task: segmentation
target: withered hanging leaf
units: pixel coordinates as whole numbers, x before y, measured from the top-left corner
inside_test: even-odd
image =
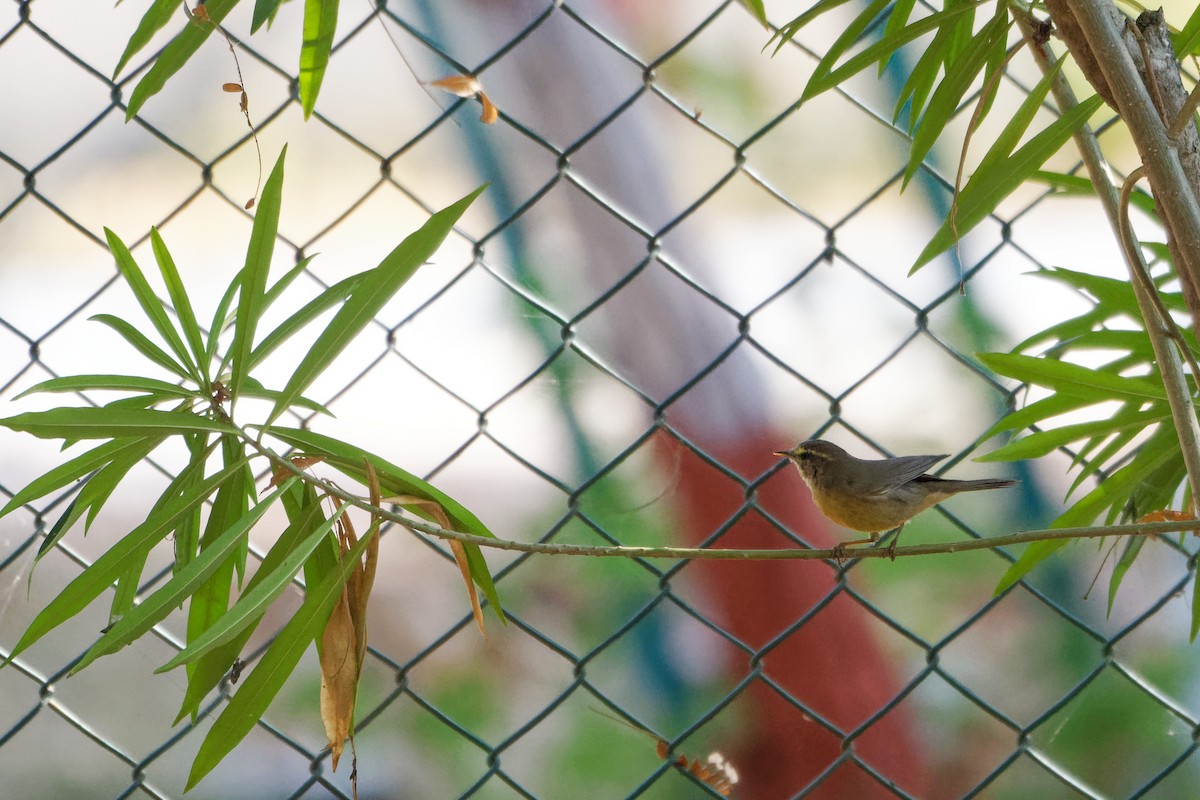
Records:
[[[499,114],[499,110],[491,101],[485,93],[481,91],[478,96],[483,108],[480,119],[485,124],[491,125],[497,121]]]
[[[346,739],[350,734],[358,679],[357,650],[357,636],[350,608],[350,585],[362,568],[357,564],[323,631],[320,658],[321,673],[320,702],[321,715],[332,756],[332,766],[335,771]],[[344,558],[357,541],[347,514],[337,520],[340,555]]]
[[[491,125],[497,121],[499,116],[499,110],[484,91],[480,82],[475,76],[467,75],[454,75],[432,82],[428,85],[441,89],[461,98],[469,98],[473,97],[479,100],[482,106],[481,121],[485,124]]]
[[[472,97],[482,92],[482,86],[476,77],[469,75],[455,75],[433,81],[428,85],[441,89],[459,97],[466,98]]]
[[[223,92],[232,93],[236,93],[243,92],[243,86],[239,83],[231,82],[227,82],[222,85]]]
[[[324,461],[326,457],[323,455],[316,456],[292,456],[287,460],[298,469],[303,470],[311,466]],[[272,488],[279,485],[295,473],[283,466],[279,466],[273,473],[267,488]]]
[[[462,543],[456,540],[448,540],[451,550],[465,582],[475,621],[482,635],[487,638],[482,611],[475,584],[471,578],[466,550]],[[441,505],[428,499],[407,495],[398,495],[383,498],[388,502],[404,506],[415,506],[423,509],[432,515],[441,527],[446,530],[452,530],[449,519]]]

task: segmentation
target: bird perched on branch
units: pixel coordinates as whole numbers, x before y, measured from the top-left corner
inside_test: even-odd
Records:
[[[897,530],[888,550],[893,559],[900,530],[906,522],[919,513],[958,493],[1009,487],[1017,481],[1008,479],[951,480],[929,475],[925,471],[947,455],[923,455],[869,460],[859,459],[832,443],[819,440],[808,440],[789,451],[776,451],[774,455],[786,458],[794,464],[809,487],[818,509],[831,521],[850,529],[870,534],[869,538],[845,543],[840,548],[849,545],[875,543],[881,532]]]

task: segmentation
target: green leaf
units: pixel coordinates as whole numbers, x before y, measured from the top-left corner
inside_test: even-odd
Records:
[[[171,77],[182,67],[207,39],[214,29],[214,25],[193,19],[168,44],[159,55],[153,65],[139,81],[129,100],[126,113],[126,120],[132,119],[149,98],[160,91]],[[204,5],[207,15],[213,22],[220,23],[239,0],[208,0]]]
[[[1058,538],[1057,540],[1046,540],[1034,542],[1028,545],[1016,562],[1012,564],[1001,578],[993,594],[998,596],[1008,590],[1036,566],[1062,548],[1071,540]]]
[[[261,341],[250,357],[250,369],[257,365],[276,348],[327,310],[340,304],[348,297],[357,285],[371,271],[364,271],[344,279],[326,289],[285,320]]]
[[[764,51],[774,41],[778,41],[773,54],[777,54],[782,47],[796,36],[807,24],[825,13],[843,5],[850,0],[821,0],[810,9],[778,29],[764,47]]]
[[[763,0],[740,0],[747,9],[759,22],[765,26],[769,25],[766,16]]]
[[[1005,41],[1011,22],[1006,13],[996,15],[970,42],[969,46],[954,63],[953,68],[948,65],[945,76],[935,91],[918,125],[910,147],[910,157],[902,184],[905,188],[957,110],[960,102],[988,60],[996,44]]]
[[[1142,536],[1131,536],[1128,540],[1121,556],[1115,565],[1110,579],[1107,609],[1107,615],[1111,616],[1114,601],[1121,583],[1145,543],[1146,537]]]
[[[154,363],[186,380],[194,381],[195,377],[190,373],[186,367],[172,359],[166,352],[152,342],[132,325],[124,320],[107,314],[98,314],[89,318],[111,328],[137,350]]]
[[[80,502],[79,511],[81,512],[86,508],[88,512],[84,530],[88,530],[112,493],[132,468],[142,461],[166,439],[164,435],[154,435],[137,440],[138,444],[114,457],[111,462],[99,470],[80,491],[79,498]]]
[[[0,511],[0,518],[26,503],[44,496],[100,468],[131,448],[137,448],[144,440],[140,438],[124,438],[101,444],[48,471],[18,491]]]
[[[209,360],[215,358],[221,334],[234,322],[229,315],[229,310],[242,282],[241,270],[240,270],[227,287],[215,311],[209,331],[206,349]],[[224,360],[218,368],[218,374],[224,369],[228,360],[231,356],[227,354]]]
[[[840,85],[849,78],[908,43],[952,21],[959,16],[971,13],[983,0],[974,0],[968,3],[934,13],[909,25],[892,35],[886,36],[849,59],[839,67],[829,72],[830,63],[823,59],[802,93],[801,104],[818,95]],[[868,9],[874,9],[880,5],[880,0],[876,0]]]
[[[1098,434],[1109,434],[1129,428],[1143,430],[1151,425],[1170,419],[1169,411],[1157,405],[1149,410],[1115,415],[1105,419],[1062,426],[1051,430],[1033,433],[1023,438],[1010,442],[979,460],[996,461],[1016,461],[1043,456],[1070,442]]]
[[[1088,178],[1081,176],[1042,170],[1036,170],[1030,178],[1031,181],[1048,185],[1059,193],[1070,196],[1095,196],[1096,192],[1094,186]],[[1148,215],[1156,216],[1156,207],[1152,196],[1139,188],[1132,192],[1130,196],[1131,204]]]
[[[6,664],[53,629],[82,611],[125,572],[129,563],[147,553],[226,480],[242,467],[238,464],[237,468],[228,468],[185,490],[182,494],[168,498],[149,515],[147,519],[109,549],[79,575],[35,617],[5,661]]]
[[[116,391],[141,391],[182,398],[203,398],[203,394],[196,390],[185,388],[173,383],[156,379],[137,376],[94,374],[86,374],[49,379],[19,393],[14,399],[18,399],[37,392],[74,392],[111,390]]]
[[[127,613],[133,609],[141,577],[146,561],[147,554],[142,553],[131,558],[117,581],[110,609],[108,626],[105,630],[110,630]]]
[[[264,432],[308,454],[323,454],[327,456],[325,463],[364,485],[369,484],[363,460],[368,460],[374,465],[384,497],[410,495],[433,501],[441,506],[457,531],[493,538],[494,534],[472,513],[455,500],[428,483],[374,454],[332,438],[307,430],[270,426]],[[464,543],[473,580],[480,588],[502,622],[507,622],[485,560],[478,546]],[[407,510],[431,521],[436,521],[428,511],[417,505]]]
[[[338,0],[306,0],[299,74],[299,93],[306,120],[312,115],[329,60],[337,24]]]
[[[104,231],[111,251],[123,277],[133,292],[139,304],[156,330],[175,354],[181,364],[186,367],[188,375],[199,384],[204,383],[196,365],[174,326],[171,322],[160,299],[149,284],[128,248],[114,232],[105,227]]]
[[[348,298],[296,368],[268,418],[268,424],[273,421],[301,395],[318,375],[335,360],[350,341],[366,326],[416,270],[434,254],[466,209],[486,187],[482,186],[457,202],[433,215],[420,229],[406,238],[374,269],[369,272],[356,284]]]
[[[965,235],[994,211],[1001,201],[1025,181],[1049,158],[1061,149],[1066,142],[1104,102],[1098,96],[1093,96],[1058,118],[1009,157],[999,156],[997,146],[1002,143],[1003,134],[997,140],[959,195],[956,214],[947,218],[917,259],[909,274],[914,273]]]
[[[233,341],[231,346],[232,358],[232,371],[228,389],[235,400],[239,395],[241,384],[248,370],[257,324],[262,312],[264,296],[278,229],[284,168],[287,149],[285,145],[263,189],[254,222],[244,268],[239,274],[240,282],[238,307]]]
[[[1165,400],[1165,392],[1161,384],[1142,378],[1126,377],[1052,359],[1016,354],[984,353],[977,356],[990,369],[1002,375],[1022,381],[1047,387],[1056,391],[1097,402],[1110,399],[1121,400],[1133,399]]]
[[[163,28],[180,8],[178,0],[155,0],[150,8],[146,11],[134,32],[131,36],[111,76],[115,80],[132,57],[147,45],[157,32]]]
[[[1032,274],[1036,277],[1056,282],[1073,288],[1094,298],[1098,305],[1104,307],[1110,317],[1115,316],[1117,312],[1124,313],[1134,320],[1141,321],[1140,308],[1129,280],[1112,278],[1061,268],[1039,269]]]
[[[1196,581],[1193,587],[1192,616],[1189,642],[1195,642],[1198,632],[1200,632],[1200,570],[1196,570]]]
[[[883,35],[885,37],[895,34],[907,25],[915,5],[915,0],[897,0],[888,16]],[[890,60],[894,55],[894,50],[879,60],[878,75],[882,77]]]
[[[331,530],[348,505],[343,504],[336,508],[332,516],[316,526],[295,524],[290,526],[271,549],[248,586],[233,606],[216,623],[194,639],[189,640],[188,646],[155,672],[164,672],[202,657],[214,649],[234,639],[250,626],[259,622],[272,602],[290,585],[306,560]],[[300,533],[307,533],[304,539],[299,539]],[[313,511],[319,511],[319,506],[313,506]]]
[[[203,335],[184,285],[173,260],[157,229],[152,227],[150,233],[152,248],[162,276],[197,368],[198,374],[202,380],[201,385],[207,388],[210,382],[208,375],[209,363],[204,345]]]
[[[242,385],[241,396],[259,399],[274,400],[279,400],[282,395],[280,391],[267,389],[260,384],[257,380],[247,376]],[[293,405],[320,413],[332,417],[336,416],[330,410],[320,403],[305,397],[300,397],[293,400]]]
[[[811,87],[827,77],[844,54],[860,40],[867,29],[889,5],[890,0],[873,0],[867,4],[853,21],[846,26],[826,51],[818,63],[802,96],[801,103],[820,92],[814,91],[810,92]]]
[[[316,254],[307,256],[302,259],[290,269],[266,291],[262,305],[262,309],[264,313],[306,269]]]
[[[297,478],[290,478],[279,487],[238,519],[235,523],[215,537],[201,553],[160,588],[114,623],[71,670],[70,674],[75,674],[101,656],[115,652],[146,633],[196,591],[234,552],[240,542],[275,502],[286,486]]]
[[[282,0],[256,0],[252,18],[251,33],[255,33],[261,27],[264,22],[269,22],[273,20],[280,7]]]
[[[186,412],[102,407],[65,407],[38,412],[29,412],[0,419],[0,424],[13,430],[31,433],[40,438],[59,438],[72,440],[176,434],[191,431],[237,433],[229,424]]]
[[[303,604],[280,632],[208,732],[193,763],[185,790],[190,790],[222,760],[252,729],[295,668],[304,652],[325,626],[335,603],[340,598],[347,580],[372,538],[365,535],[344,557],[341,568],[330,572],[320,583],[309,587]]]
[[[1191,11],[1193,12],[1174,40],[1175,54],[1178,59],[1182,59],[1190,55],[1195,55],[1200,48],[1200,5]],[[1194,618],[1192,638],[1195,638],[1195,629],[1196,621]]]
[[[981,437],[981,441],[986,440],[1004,431],[1024,429],[1044,420],[1093,404],[1091,400],[1068,395],[1055,394],[1029,404],[1010,413],[998,421]],[[990,453],[973,459],[977,461],[997,461]]]
[[[220,563],[195,591],[189,603],[187,626],[187,640],[191,641],[228,611],[236,556],[235,552],[223,556]],[[215,496],[205,529],[199,545],[200,555],[210,548],[230,526],[234,525],[249,511],[251,500],[247,495],[246,489],[253,491],[254,478],[247,468],[222,486]],[[187,671],[189,692],[196,682],[218,681],[229,665],[208,662],[189,666]],[[224,464],[232,464],[244,459],[245,446],[236,436],[222,436],[222,456]],[[216,674],[204,674],[210,670],[216,670]]]

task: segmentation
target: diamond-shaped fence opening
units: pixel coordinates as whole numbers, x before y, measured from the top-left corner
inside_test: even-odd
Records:
[[[216,36],[128,123],[124,104],[149,62],[137,56],[114,84],[110,74],[143,10],[23,0],[0,21],[0,102],[9,122],[0,132],[0,399],[53,375],[130,371],[119,339],[87,318],[134,309],[103,244],[107,225],[149,262],[148,228],[159,226],[200,309],[211,309],[242,259],[260,167],[290,147],[275,270],[316,255],[293,287],[302,300],[376,262],[435,210],[486,180],[492,185],[440,250],[309,391],[336,415],[303,423],[370,448],[464,500],[501,537],[530,542],[819,548],[839,541],[771,452],[820,434],[884,452],[949,452],[955,472],[973,473],[966,448],[1013,402],[1009,389],[979,368],[975,352],[1005,349],[1081,301],[1066,288],[1020,274],[1058,264],[1121,274],[1095,205],[1026,187],[946,256],[909,278],[906,271],[950,208],[958,153],[936,148],[901,195],[907,129],[891,122],[899,85],[867,74],[798,107],[819,54],[848,18],[839,9],[771,58],[762,29],[732,0],[657,4],[387,1],[343,4],[330,65],[314,117],[304,123],[295,92],[302,14],[285,3],[274,25],[231,49]],[[1186,797],[1198,783],[1196,672],[1182,648],[1194,560],[1173,542],[1153,542],[1125,582],[1111,617],[1087,588],[1104,552],[1051,562],[1002,598],[990,593],[1013,555],[988,551],[898,562],[675,562],[487,554],[511,622],[479,636],[448,548],[393,527],[385,532],[358,708],[359,797],[719,797],[694,766],[719,751],[738,768],[740,797]],[[197,746],[233,690],[227,681],[193,719],[172,726],[185,683],[151,673],[183,645],[187,620],[177,611],[143,640],[67,678],[108,619],[98,603],[0,671],[0,768],[6,797],[180,797]],[[180,454],[168,450],[136,468],[85,537],[69,534],[29,573],[40,546],[76,491],[70,487],[0,519],[0,657],[49,598],[137,521],[143,499],[173,476]],[[311,652],[254,730],[190,797],[350,797],[348,766],[333,773],[317,713],[318,666]],[[960,498],[908,525],[905,540],[933,543],[1040,525],[1052,517],[1068,460],[1054,458],[1005,496]],[[55,447],[0,431],[0,502],[58,462]],[[484,127],[476,106],[429,85],[458,73],[477,73],[503,117]],[[242,654],[252,664],[301,595],[286,592]],[[167,580],[172,552],[165,546],[148,563],[142,597]],[[1015,65],[1001,96],[1018,103],[1037,78]],[[240,67],[255,134],[221,84],[237,80]],[[254,533],[250,569],[272,544],[268,531]],[[246,36],[251,12],[238,7],[225,27]],[[963,133],[971,112],[964,108],[949,130]]]

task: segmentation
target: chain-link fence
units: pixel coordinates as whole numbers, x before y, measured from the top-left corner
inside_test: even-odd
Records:
[[[797,476],[770,453],[824,435],[858,452],[951,452],[955,474],[983,474],[963,458],[1014,397],[975,363],[974,352],[1005,348],[1085,300],[1020,274],[1046,264],[1115,271],[1115,249],[1091,204],[1031,191],[1013,197],[955,253],[908,279],[907,268],[948,208],[957,152],[933,157],[901,197],[905,129],[890,122],[903,64],[797,107],[796,100],[834,27],[816,27],[772,58],[760,51],[766,36],[738,3],[346,2],[317,112],[304,124],[295,95],[301,11],[286,4],[272,30],[246,40],[237,51],[264,164],[290,142],[277,268],[319,252],[304,279],[309,294],[377,260],[427,215],[487,179],[492,185],[447,244],[311,393],[337,415],[308,422],[431,478],[507,538],[563,542],[781,547],[829,546],[840,538],[812,510]],[[1100,598],[1083,599],[1104,553],[1081,546],[998,598],[991,591],[1011,557],[997,553],[838,563],[680,563],[486,554],[511,622],[479,637],[446,548],[395,528],[385,536],[359,708],[358,761],[360,797],[701,797],[717,793],[674,760],[723,752],[739,770],[738,797],[1189,797],[1200,783],[1195,741],[1200,710],[1186,637],[1192,557],[1163,543],[1146,549],[1108,616]],[[133,308],[103,243],[102,225],[135,242],[157,224],[205,309],[241,262],[258,162],[256,143],[223,83],[238,78],[229,49],[216,38],[128,124],[123,104],[145,65],[108,77],[144,6],[11,1],[0,28],[0,397],[5,401],[50,375],[123,371],[123,353],[86,318]],[[93,608],[0,671],[0,783],[5,797],[176,797],[228,683],[194,723],[171,725],[184,682],[151,672],[181,645],[184,620],[172,616],[147,640],[65,678],[107,619]],[[57,589],[135,522],[143,499],[173,473],[171,452],[136,470],[86,536],[74,531],[29,576],[33,556],[71,491],[0,520],[0,656]],[[251,735],[189,797],[349,797],[348,767],[332,773],[317,712],[316,659],[305,663]],[[1004,495],[956,500],[905,529],[909,543],[994,534],[1047,522],[1064,487],[1065,458]],[[6,434],[0,442],[0,492],[5,499],[61,457],[44,443]],[[421,84],[463,72],[477,75],[503,116],[484,127],[474,105]],[[143,594],[170,575],[169,552],[155,553]],[[1034,78],[1016,62],[1004,92],[1018,97]],[[226,26],[235,36],[249,29],[244,8]],[[800,8],[767,3],[780,21]],[[242,657],[250,664],[266,644],[261,636]]]

